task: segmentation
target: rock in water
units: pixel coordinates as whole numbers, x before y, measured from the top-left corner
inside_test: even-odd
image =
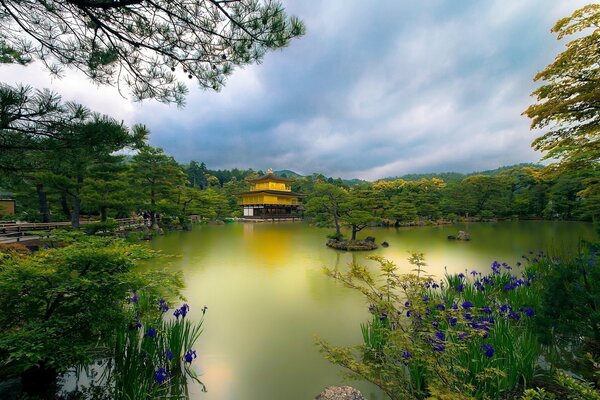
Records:
[[[471,240],[470,234],[468,232],[464,231],[459,231],[457,236],[456,239],[458,240],[462,240],[467,241]]]
[[[366,400],[366,398],[362,395],[360,391],[349,386],[335,387],[337,386],[329,386],[314,399],[317,400]]]
[[[385,248],[389,247],[389,243],[386,241],[385,241],[381,243],[381,246]]]
[[[471,239],[470,235],[468,232],[464,231],[459,231],[457,236],[449,235],[447,238],[450,240],[455,240],[470,241]]]

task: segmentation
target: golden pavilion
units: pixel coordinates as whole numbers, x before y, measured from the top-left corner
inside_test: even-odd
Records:
[[[274,174],[270,168],[266,174],[258,178],[248,179],[251,184],[251,191],[238,194],[239,203],[243,208],[243,218],[262,220],[286,220],[302,219],[302,207],[300,199],[304,194],[292,192],[291,187],[293,180]]]

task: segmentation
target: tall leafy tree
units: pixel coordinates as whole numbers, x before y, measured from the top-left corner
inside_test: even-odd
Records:
[[[132,169],[132,177],[137,188],[142,197],[141,201],[141,205],[147,208],[150,214],[152,227],[157,227],[157,213],[162,206],[166,204],[176,204],[177,200],[176,196],[178,187],[184,186],[187,182],[184,171],[175,160],[174,158],[166,155],[162,149],[149,146],[145,146],[133,157],[131,165]]]
[[[532,105],[523,113],[532,119],[531,128],[548,130],[533,142],[533,148],[546,152],[545,158],[559,159],[563,163],[579,165],[590,163],[597,163],[600,159],[600,67],[600,4],[591,4],[576,11],[570,16],[559,20],[551,30],[556,33],[559,40],[571,35],[576,35],[575,39],[568,43],[565,51],[559,54],[553,62],[535,76],[534,81],[544,81],[543,85],[533,92],[537,100],[536,104]],[[582,32],[589,33],[582,36]]]
[[[570,16],[560,19],[552,29],[559,40],[569,36],[576,37],[567,44],[567,49],[558,55],[554,61],[535,76],[534,80],[545,82],[533,94],[538,102],[523,112],[532,120],[531,129],[547,129],[544,133],[533,142],[533,148],[546,152],[545,158],[559,160],[549,167],[550,172],[587,169],[592,175],[585,181],[589,189],[580,191],[578,195],[596,197],[595,193],[600,192],[600,187],[594,187],[600,184],[600,46],[600,4],[591,4],[577,10]],[[590,207],[588,201],[588,211],[593,219],[600,217],[600,213],[595,214],[596,206]]]
[[[310,199],[306,205],[306,213],[314,217],[317,222],[321,224],[332,224],[335,228],[335,234],[337,238],[342,238],[341,229],[342,217],[346,211],[347,202],[349,198],[348,193],[345,189],[328,183],[317,183],[314,187],[314,191]]]
[[[198,187],[204,189],[208,186],[207,179],[207,170],[206,166],[204,162],[199,163],[196,161],[191,161],[186,169],[188,179],[192,187]]]
[[[370,189],[356,189],[349,191],[346,201],[342,204],[341,211],[341,221],[351,229],[351,240],[356,240],[357,233],[361,231],[370,224],[379,220],[374,214],[374,211],[378,208],[376,192]]]
[[[47,170],[46,178],[53,186],[63,190],[72,201],[71,222],[73,227],[78,228],[81,209],[82,191],[86,177],[91,177],[100,166],[116,162],[112,153],[129,146],[139,146],[146,137],[146,132],[136,129],[131,132],[120,123],[108,117],[99,115],[93,115],[90,121],[84,124],[79,124],[69,127],[63,134],[68,145],[63,149],[51,152],[47,157]]]
[[[296,17],[288,17],[278,1],[232,0],[63,0],[0,0],[0,61],[24,63],[37,57],[53,74],[60,75],[65,67],[72,67],[80,70],[95,82],[125,88],[138,100],[153,98],[163,102],[183,103],[187,89],[182,80],[183,75],[196,80],[201,87],[218,90],[223,86],[225,77],[232,72],[233,67],[259,62],[268,50],[284,47],[294,38],[304,34],[304,26]]]
[[[123,161],[124,157],[120,156],[109,155],[94,165],[90,167],[88,176],[84,180],[80,195],[87,209],[96,209],[100,211],[101,221],[103,222],[107,221],[108,211],[110,209],[121,211],[130,210],[134,208],[134,200],[135,196],[128,181],[127,166]]]

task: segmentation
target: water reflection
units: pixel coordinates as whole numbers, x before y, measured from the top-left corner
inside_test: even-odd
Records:
[[[427,272],[440,276],[446,267],[451,272],[477,269],[484,272],[494,260],[514,263],[528,250],[574,248],[580,238],[591,240],[595,235],[591,224],[534,222],[458,225],[454,226],[364,230],[360,236],[375,236],[378,243],[387,241],[391,246],[364,253],[344,253],[327,248],[324,244],[328,231],[297,223],[281,224],[229,224],[222,226],[201,226],[191,232],[175,233],[154,240],[150,245],[169,254],[180,254],[171,267],[183,270],[187,287],[184,293],[192,307],[190,318],[200,318],[203,304],[209,305],[203,332],[197,347],[203,380],[209,392],[201,395],[198,388],[191,387],[192,398],[213,400],[313,399],[325,386],[345,384],[338,368],[323,360],[314,344],[314,335],[319,335],[338,345],[358,344],[361,340],[359,325],[368,317],[366,302],[358,294],[325,276],[321,270],[325,266],[343,271],[350,262],[368,263],[366,256],[377,254],[393,260],[404,274],[412,269],[406,260],[411,250],[426,253]],[[456,234],[459,229],[469,229],[473,240],[469,242],[448,241],[447,236]],[[372,399],[383,398],[372,385],[354,384]]]

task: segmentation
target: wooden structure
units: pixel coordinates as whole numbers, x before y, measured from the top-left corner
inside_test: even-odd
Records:
[[[54,229],[70,229],[71,222],[32,223],[4,223],[0,222],[0,244],[6,243],[19,242],[31,239],[38,239],[46,235]],[[144,226],[145,224],[142,218],[137,217],[133,218],[114,219],[117,224],[117,231]],[[96,220],[80,220],[81,225],[93,224],[101,222]]]
[[[274,174],[270,168],[267,174],[260,177],[248,180],[251,184],[251,191],[238,194],[239,202],[243,209],[243,217],[246,219],[263,220],[289,220],[302,219],[302,207],[300,199],[304,194],[292,192],[290,184],[293,180]]]
[[[0,199],[0,216],[9,215],[15,215],[16,213],[16,201],[13,199]]]

